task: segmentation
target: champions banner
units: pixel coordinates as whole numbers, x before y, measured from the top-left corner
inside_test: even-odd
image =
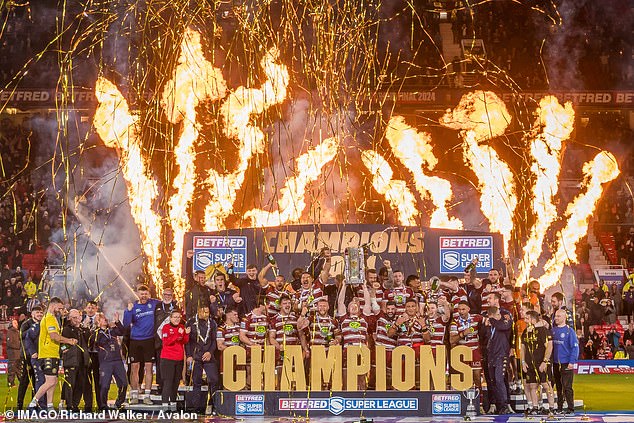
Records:
[[[317,258],[321,248],[328,247],[333,251],[331,276],[344,273],[344,250],[349,247],[368,246],[367,268],[381,269],[384,260],[390,260],[392,269],[403,271],[404,275],[419,274],[424,279],[440,275],[459,275],[475,256],[479,260],[477,272],[484,275],[492,268],[501,268],[503,264],[503,237],[499,234],[471,231],[462,231],[401,226],[350,224],[324,224],[320,225],[292,225],[279,227],[236,229],[205,233],[192,231],[185,236],[183,260],[183,275],[186,267],[185,251],[194,250],[193,270],[203,270],[212,264],[233,262],[237,273],[243,273],[247,264],[255,264],[260,268],[267,263],[266,256],[270,253],[274,258],[283,275],[289,275],[294,268],[306,269]]]

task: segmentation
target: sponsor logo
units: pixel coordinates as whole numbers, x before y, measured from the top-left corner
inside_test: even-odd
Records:
[[[474,258],[478,258],[478,263],[476,269],[478,273],[484,273],[489,271],[493,266],[493,236],[440,236],[439,241],[440,273],[451,273],[460,272],[469,265]]]
[[[204,270],[208,267],[215,264],[221,264],[226,267],[229,263],[233,263],[235,273],[246,273],[247,253],[247,236],[195,236],[193,242],[194,258],[193,262],[194,270]]]
[[[432,394],[432,415],[461,415],[461,394]]]
[[[278,401],[278,409],[281,411],[303,411],[316,410],[327,411],[334,415],[338,415],[347,411],[392,411],[397,410],[418,411],[418,398],[353,398],[331,397],[329,398],[280,398]]]
[[[630,360],[625,360],[628,364],[613,360],[606,360],[599,363],[595,361],[581,361],[575,365],[575,370],[577,374],[587,375],[598,374],[634,374],[634,361]]]
[[[257,416],[255,415],[264,416],[264,395],[258,394],[254,395],[235,395],[235,414],[241,416]]]

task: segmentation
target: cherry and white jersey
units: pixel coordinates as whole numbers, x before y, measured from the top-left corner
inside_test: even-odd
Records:
[[[357,285],[355,289],[355,295],[359,300],[360,308],[363,309],[364,304],[365,306],[365,301],[363,289],[362,289],[361,285]],[[379,288],[381,289],[375,290],[375,297],[378,304],[380,305],[381,302],[383,298],[383,289]],[[370,294],[372,294],[372,290],[370,288]]]
[[[278,343],[282,345],[300,345],[299,335],[297,325],[297,316],[292,312],[287,315],[277,314],[274,318],[269,321],[269,331],[275,332],[275,338]]]
[[[344,348],[353,345],[367,345],[368,341],[368,324],[365,318],[361,316],[351,316],[347,314],[339,318],[339,324],[343,339],[343,344]]]
[[[375,341],[375,345],[380,346],[384,346],[387,351],[391,351],[397,346],[397,342],[396,338],[388,336],[388,332],[391,327],[395,324],[396,316],[391,320],[385,313],[381,312],[377,317],[376,324],[376,329],[375,333],[376,337]]]
[[[307,329],[308,333],[308,341],[310,345],[324,345],[328,349],[329,344],[336,336],[340,334],[338,323],[334,318],[328,315],[324,316],[321,316],[317,313],[312,313],[310,317],[310,322]]]
[[[239,337],[241,326],[240,324],[233,325],[229,325],[224,324],[217,329],[217,333],[216,337],[218,342],[223,342],[227,347],[240,345],[240,341]]]
[[[424,342],[422,332],[423,328],[419,321],[415,318],[411,318],[411,319],[403,323],[397,327],[397,342],[398,346],[408,346],[412,347],[416,344],[421,344]]]
[[[414,294],[410,287],[401,286],[385,290],[383,293],[383,302],[386,303],[389,301],[395,301],[397,310],[397,315],[403,314],[405,311],[405,305],[407,300],[414,297]]]
[[[489,306],[488,297],[489,294],[493,292],[497,292],[501,294],[503,292],[504,288],[498,285],[494,285],[488,284],[483,290],[481,296],[482,301],[482,305],[481,310],[486,311]]]
[[[284,290],[277,290],[274,284],[270,284],[266,289],[267,313],[269,319],[274,318],[280,311],[280,297],[284,294],[288,295],[289,297],[293,298],[292,294]]]
[[[459,345],[465,345],[474,350],[480,348],[479,336],[479,332],[483,324],[483,317],[477,314],[473,315],[469,314],[467,319],[464,319],[459,316],[451,322],[450,333],[452,335],[456,335],[460,332],[466,331],[464,338],[460,338],[458,342]]]
[[[252,312],[244,317],[241,322],[241,332],[244,332],[249,339],[256,344],[263,345],[266,339],[268,330],[268,317],[265,315],[256,315]]]
[[[431,338],[430,343],[434,348],[439,345],[444,345],[445,341],[445,335],[447,326],[449,322],[444,322],[442,316],[437,315],[435,319],[427,319],[427,324],[430,334]]]
[[[301,287],[296,294],[296,298],[299,304],[307,307],[309,311],[314,311],[318,302],[323,298],[328,299],[324,292],[324,286],[320,280],[316,278],[313,282],[311,287],[307,289]]]
[[[445,291],[449,299],[449,303],[453,305],[451,311],[453,320],[458,318],[457,306],[461,302],[468,302],[468,296],[466,291],[460,286],[456,292]]]

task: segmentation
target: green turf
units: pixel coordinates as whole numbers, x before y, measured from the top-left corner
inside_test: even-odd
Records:
[[[574,389],[575,399],[583,399],[586,411],[607,411],[634,410],[634,395],[630,394],[634,383],[634,375],[607,374],[605,375],[575,375],[573,389]]]
[[[631,392],[634,381],[634,375],[576,375],[574,381],[575,399],[583,399],[586,411],[603,411],[634,410],[634,397]],[[0,375],[0,400],[4,398],[6,400],[0,404],[0,411],[9,408],[14,408],[16,404],[17,386],[9,389],[7,386],[7,379],[6,375]],[[109,396],[110,399],[116,399],[116,385],[111,385]],[[54,403],[59,404],[60,389],[57,388]],[[30,401],[30,391],[26,394],[25,405]]]

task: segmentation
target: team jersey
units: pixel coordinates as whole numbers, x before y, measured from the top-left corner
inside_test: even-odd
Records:
[[[452,306],[451,311],[453,320],[458,318],[457,306],[461,302],[468,302],[468,296],[466,291],[460,286],[456,292],[445,291],[449,297],[449,302]]]
[[[405,313],[405,306],[407,299],[415,297],[413,292],[410,288],[403,286],[386,289],[383,293],[383,302],[386,303],[389,301],[395,301],[397,310],[396,313],[398,315]]]
[[[427,319],[427,325],[429,329],[431,338],[430,343],[434,349],[437,345],[444,345],[445,341],[445,337],[446,329],[448,322],[443,321],[443,316],[437,316],[433,319]]]
[[[391,351],[397,346],[397,342],[396,338],[388,336],[388,332],[391,327],[395,324],[396,316],[391,319],[384,313],[382,312],[377,316],[375,336],[376,334],[375,345],[380,346],[384,346],[387,351]]]
[[[324,345],[328,349],[329,344],[336,336],[340,335],[340,332],[337,321],[329,315],[321,316],[317,313],[313,313],[310,318],[310,322],[308,328],[308,341],[310,345]]]
[[[319,300],[327,298],[324,292],[324,286],[319,279],[313,281],[311,288],[305,288],[301,287],[296,294],[296,298],[299,304],[306,306],[309,311],[314,311]]]
[[[521,334],[521,342],[524,346],[525,356],[525,361],[528,363],[535,363],[538,365],[544,360],[546,345],[549,341],[552,341],[552,337],[550,331],[544,327],[529,327]]]
[[[340,318],[340,324],[339,324],[343,339],[343,343],[344,347],[355,345],[367,345],[368,339],[368,324],[365,318],[361,316],[351,316],[347,314]]]
[[[269,321],[269,332],[274,332],[276,341],[281,345],[299,345],[300,343],[297,325],[297,316],[292,312],[288,315],[277,314],[274,318]]]
[[[365,299],[363,290],[361,286],[362,285],[358,285],[356,286],[355,287],[355,296],[358,298],[360,307],[362,310],[365,304]],[[383,298],[383,292],[384,292],[382,288],[378,288],[380,289],[375,290],[375,297],[376,299],[379,306]],[[371,295],[372,291],[373,290],[369,289]]]
[[[52,339],[50,334],[53,333],[61,334],[59,323],[55,315],[47,312],[44,316],[40,323],[39,339],[38,344],[38,359],[51,358],[60,358],[60,344]]]
[[[397,342],[398,346],[408,346],[412,347],[417,344],[423,344],[423,337],[422,332],[423,328],[418,320],[414,318],[409,318],[411,319],[403,323],[397,327]]]
[[[155,299],[149,299],[144,303],[142,304],[137,301],[133,304],[132,310],[124,309],[123,324],[126,328],[131,325],[130,340],[145,340],[154,338],[155,334],[155,312],[156,308],[162,301]]]
[[[459,316],[451,322],[450,334],[454,335],[458,335],[459,332],[466,331],[464,337],[459,339],[458,344],[467,346],[474,350],[479,350],[480,346],[479,337],[479,332],[483,323],[483,317],[480,315],[475,315],[469,314],[467,319],[463,319]]]
[[[267,310],[267,314],[269,319],[273,319],[280,311],[280,299],[283,294],[285,294],[292,297],[292,294],[284,290],[277,290],[273,284],[270,284],[266,290]]]
[[[242,320],[241,323],[240,331],[245,333],[249,340],[258,345],[263,345],[266,339],[268,330],[268,319],[266,315],[257,315],[250,311]]]
[[[232,346],[236,346],[240,345],[240,341],[239,337],[241,326],[240,324],[228,326],[226,323],[217,329],[217,333],[216,337],[218,343],[223,342],[225,346],[229,347]]]

